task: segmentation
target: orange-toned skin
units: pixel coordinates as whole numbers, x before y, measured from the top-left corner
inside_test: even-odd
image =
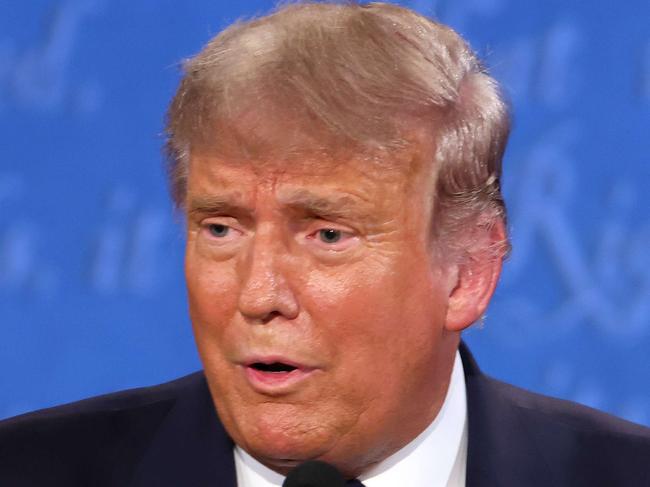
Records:
[[[437,258],[430,241],[431,167],[385,167],[359,157],[333,161],[317,153],[297,161],[227,161],[217,155],[192,154],[188,185],[186,271],[190,312],[198,349],[220,419],[235,442],[264,464],[282,473],[304,460],[317,458],[334,464],[348,475],[355,475],[406,445],[434,419],[445,397],[460,332],[482,314],[492,293],[501,266],[495,261],[471,272]],[[251,386],[241,364],[249,354],[280,355],[315,369],[305,380],[287,388],[264,394]],[[340,230],[340,241],[333,243],[321,239],[323,229]]]

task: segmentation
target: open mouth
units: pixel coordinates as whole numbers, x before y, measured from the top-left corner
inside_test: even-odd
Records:
[[[262,372],[279,373],[288,373],[293,371],[297,369],[297,367],[280,362],[266,363],[259,362],[255,362],[249,366],[254,369]]]
[[[317,368],[307,361],[285,357],[279,354],[253,355],[244,359],[240,365],[249,384],[253,389],[262,394],[279,395],[295,392],[299,386],[316,372]]]
[[[244,364],[244,368],[245,374],[250,385],[259,392],[265,394],[283,394],[295,390],[301,382],[312,376],[315,370],[314,368],[297,362],[286,361],[280,357],[269,357],[267,358],[257,357]]]

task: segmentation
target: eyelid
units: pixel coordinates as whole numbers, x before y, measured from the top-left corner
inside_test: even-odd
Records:
[[[210,225],[221,225],[230,229],[230,233],[234,232],[235,234],[242,235],[245,233],[245,229],[238,222],[235,218],[227,216],[213,216],[211,217],[205,218],[199,222],[199,226],[202,233],[205,232],[210,239],[214,241],[219,240],[226,241],[231,239],[237,235],[233,235],[221,237],[217,237],[213,235],[210,235]]]
[[[320,231],[325,230],[333,230],[338,231],[345,235],[356,235],[357,232],[348,226],[339,224],[324,220],[321,220],[314,222],[307,227],[307,235],[311,235],[316,234]]]
[[[203,227],[206,227],[210,225],[222,225],[227,226],[233,228],[241,228],[241,225],[238,224],[238,220],[231,216],[225,216],[212,216],[204,218],[200,220],[199,225]]]

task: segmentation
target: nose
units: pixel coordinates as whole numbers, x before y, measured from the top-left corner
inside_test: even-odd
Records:
[[[277,317],[282,317],[290,320],[297,317],[299,310],[298,302],[292,290],[287,276],[289,272],[288,251],[279,241],[273,239],[273,235],[259,235],[255,237],[240,269],[242,281],[238,304],[241,314],[254,323],[267,323]]]

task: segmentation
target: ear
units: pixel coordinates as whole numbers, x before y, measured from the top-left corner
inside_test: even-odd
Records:
[[[481,243],[480,248],[475,247],[469,253],[468,258],[456,267],[449,297],[445,326],[448,331],[459,332],[467,328],[479,319],[484,313],[495,290],[501,271],[506,239],[504,223],[499,219],[497,223],[492,225],[488,230],[484,239],[478,239]]]

